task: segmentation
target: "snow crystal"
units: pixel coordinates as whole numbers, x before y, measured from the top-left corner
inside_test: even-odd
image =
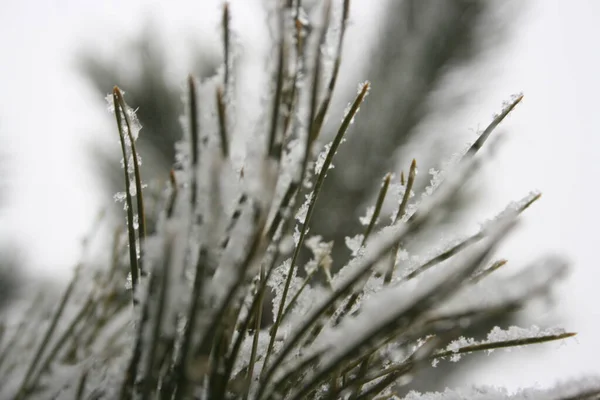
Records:
[[[333,241],[327,242],[322,242],[322,237],[317,235],[311,237],[305,241],[305,245],[313,254],[314,260],[320,265],[328,271],[331,266],[333,261],[331,257],[331,253],[333,246]]]
[[[305,196],[305,201],[301,206],[298,211],[295,217],[301,224],[304,224],[306,219],[310,203],[312,200],[313,196],[313,192],[311,192]]]
[[[115,107],[114,102],[113,95],[114,94],[110,93],[105,96],[105,100],[107,104],[107,108],[110,113],[114,113],[115,111]],[[124,96],[125,92],[126,91],[122,91],[121,92]]]
[[[355,257],[361,254],[361,245],[364,239],[364,235],[362,234],[358,234],[352,237],[345,237],[345,243],[347,248],[351,250],[352,254],[352,257]]]
[[[140,131],[142,127],[140,123],[134,110],[127,106],[126,112],[130,122],[131,130],[131,134],[134,140],[137,140]],[[105,97],[107,103],[107,107],[109,112],[115,114],[115,109],[113,96],[112,92]],[[125,121],[122,121],[125,134],[124,138],[127,146],[131,146],[131,145],[127,131],[127,127]],[[125,97],[125,91],[121,90],[121,94]]]
[[[300,237],[301,234],[300,233],[298,226],[296,225],[294,229],[293,238],[295,246],[297,246],[299,245]]]
[[[457,353],[461,348],[472,345],[476,343],[474,339],[470,338],[461,337],[453,341],[447,346],[447,350],[450,351]]]
[[[408,261],[410,257],[408,251],[407,251],[403,249],[399,249],[396,255],[396,257],[395,264],[399,264],[399,263],[404,261]],[[414,256],[418,259],[420,259],[418,256]]]
[[[124,192],[118,192],[113,195],[113,200],[116,202],[124,202],[126,199],[126,193]]]
[[[449,360],[452,362],[456,363],[456,362],[460,361],[461,357],[461,355],[459,354],[452,354],[454,355],[450,356]]]
[[[504,100],[502,103],[502,111],[499,113],[495,113],[491,116],[495,119],[499,117],[509,109],[512,103],[513,104],[519,97],[523,97],[523,93],[519,92],[511,95],[509,100]]]
[[[394,196],[396,202],[399,204],[405,194],[406,186],[396,182],[392,182],[394,183],[390,183],[388,192],[393,196]],[[414,192],[412,192],[412,190],[409,198],[413,196]],[[393,181],[393,176],[392,179]]]
[[[360,223],[364,226],[368,226],[374,214],[375,208],[375,206],[371,206],[366,209],[366,214],[363,216],[359,217],[359,219]]]
[[[386,285],[384,283],[384,277],[382,273],[381,275],[377,276],[373,275],[369,278],[364,287],[364,295],[363,300],[370,298],[373,294],[377,293],[383,289]]]
[[[299,166],[301,165],[304,157],[305,143],[297,137],[289,142],[285,151],[282,156],[281,167],[281,175],[291,180],[299,179],[301,171]]]
[[[343,112],[343,115],[340,121],[341,122],[343,122],[350,112],[352,108],[352,103],[348,103],[345,108]],[[352,123],[354,119],[354,117],[351,122]]]
[[[332,144],[332,142],[331,142],[327,144],[326,144],[323,149],[319,154],[315,162],[314,169],[315,175],[319,175],[321,172]],[[334,167],[333,163],[330,163],[328,169],[333,169]],[[340,144],[344,142],[345,142],[345,138],[343,138]]]
[[[132,278],[131,273],[128,273],[125,284],[125,289],[130,290],[133,288]]]
[[[268,285],[272,290],[275,294],[273,298],[274,314],[274,323],[275,320],[283,292],[288,273],[290,269],[291,263],[291,258],[288,258],[280,265],[274,269],[268,281]],[[294,268],[293,273],[292,280],[296,279],[295,274],[296,269]],[[288,295],[288,299],[292,297]]]
[[[367,90],[365,94],[365,97],[369,94],[372,86],[370,82],[370,81],[366,80],[368,81],[364,81],[358,84],[357,89],[357,95],[361,93],[364,87],[367,85]]]

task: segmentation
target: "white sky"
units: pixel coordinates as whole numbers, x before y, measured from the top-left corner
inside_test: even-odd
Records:
[[[600,354],[600,320],[596,282],[599,277],[596,252],[599,237],[597,228],[599,221],[596,186],[600,172],[596,159],[600,154],[600,137],[596,118],[600,88],[598,47],[600,2],[589,0],[566,1],[532,0],[515,30],[511,45],[497,61],[498,77],[491,92],[477,101],[472,115],[478,117],[464,129],[484,124],[512,92],[523,91],[526,99],[505,126],[510,138],[489,172],[488,194],[480,210],[482,216],[495,212],[511,199],[519,198],[531,189],[542,189],[544,197],[524,218],[524,227],[507,245],[503,253],[512,262],[526,261],[547,250],[565,253],[574,262],[575,270],[560,292],[559,310],[566,318],[563,322],[568,329],[580,332],[577,340],[569,340],[564,346],[552,345],[528,359],[494,355],[488,366],[470,374],[471,381],[515,387],[538,383],[547,385],[559,378],[600,372],[596,355]],[[95,195],[96,185],[83,166],[87,155],[81,150],[90,133],[112,129],[103,104],[75,72],[73,50],[91,42],[105,50],[118,43],[119,35],[137,33],[148,13],[161,23],[175,55],[181,53],[187,42],[197,36],[217,38],[218,0],[171,1],[167,8],[159,1],[26,0],[18,2],[0,2],[0,134],[13,157],[12,194],[13,206],[0,215],[0,234],[24,245],[34,273],[46,276],[64,276],[65,266],[73,264],[79,252],[78,241],[102,203]],[[235,17],[249,15],[255,1],[233,1],[234,27],[243,39],[249,57],[255,54],[256,38],[255,19]],[[361,29],[375,12],[366,12],[373,1],[355,0],[355,31]],[[174,71],[183,78],[186,71]]]

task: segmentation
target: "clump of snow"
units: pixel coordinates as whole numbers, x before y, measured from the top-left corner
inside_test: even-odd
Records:
[[[466,399],[473,400],[529,400],[533,399],[540,400],[575,399],[575,398],[586,399],[598,398],[600,395],[600,379],[596,377],[588,377],[564,382],[548,388],[533,388],[521,389],[512,394],[503,388],[488,386],[474,386],[469,388],[447,389],[443,392],[429,393],[421,393],[413,391],[407,394],[404,400],[462,400]]]
[[[487,340],[483,343],[489,343],[512,340],[541,337],[544,336],[557,336],[565,333],[565,330],[561,328],[552,328],[542,329],[535,325],[533,325],[528,329],[515,326],[511,326],[508,330],[504,330],[498,327],[494,327],[488,335]]]

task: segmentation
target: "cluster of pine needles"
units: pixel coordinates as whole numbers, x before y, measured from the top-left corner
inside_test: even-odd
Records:
[[[540,330],[511,335],[511,329],[478,341],[462,338],[463,332],[519,310],[533,297],[544,295],[567,268],[559,258],[545,258],[508,277],[494,273],[507,262],[493,259],[495,248],[513,228],[519,214],[540,197],[536,192],[513,204],[474,234],[443,247],[424,236],[450,212],[450,203],[486,160],[479,153],[495,129],[523,98],[516,95],[438,181],[417,201],[412,189],[417,177],[416,161],[397,180],[392,173],[385,175],[358,247],[349,262],[332,269],[331,245],[308,233],[312,216],[335,155],[368,93],[369,82],[360,85],[329,146],[319,142],[338,76],[350,0],[324,1],[321,24],[312,24],[303,17],[300,2],[289,0],[277,8],[277,34],[267,108],[259,132],[254,134],[242,168],[234,166],[231,137],[245,128],[235,124],[229,6],[223,6],[224,65],[217,76],[201,84],[189,76],[184,124],[186,131],[168,187],[146,204],[135,143],[140,126],[117,86],[109,98],[116,119],[124,162],[126,229],[115,231],[110,266],[90,270],[82,261],[58,303],[46,305],[43,296],[33,300],[18,324],[0,325],[0,393],[15,400],[60,398],[89,399],[388,399],[413,376],[441,360],[451,360],[463,354],[563,339],[574,334],[560,330]],[[383,205],[393,186],[398,189],[397,207],[389,224],[381,223]],[[432,257],[407,257],[415,243],[424,243]],[[336,39],[329,61],[323,50],[330,29]],[[598,388],[576,398],[592,398],[600,393]],[[313,251],[312,260],[301,254],[306,246]],[[273,302],[268,301],[269,290],[275,294]]]

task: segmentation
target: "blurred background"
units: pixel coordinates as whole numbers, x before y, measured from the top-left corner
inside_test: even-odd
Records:
[[[427,172],[475,139],[514,92],[524,92],[525,100],[499,129],[503,144],[476,184],[456,204],[455,222],[467,231],[535,188],[543,192],[542,200],[524,214],[520,228],[499,251],[513,269],[548,251],[563,254],[573,262],[573,273],[558,289],[552,309],[545,305],[532,309],[526,321],[562,326],[580,334],[574,339],[508,354],[498,352],[467,363],[478,368],[464,368],[440,382],[441,387],[472,382],[516,388],[536,384],[547,386],[558,380],[600,372],[595,355],[600,354],[600,317],[596,284],[599,278],[596,249],[600,219],[595,188],[599,177],[600,136],[597,120],[600,60],[598,43],[600,3],[592,0],[560,1],[386,0],[353,0],[338,89],[330,111],[330,123],[335,124],[361,81],[370,79],[373,88],[324,188],[312,231],[339,242],[336,261],[348,256],[342,238],[357,229],[358,220],[347,215],[363,215],[385,172],[407,171],[412,157],[418,158],[420,189],[430,181]],[[33,279],[59,286],[70,274],[81,251],[81,240],[100,209],[107,208],[115,223],[122,223],[122,204],[114,204],[113,193],[122,190],[118,137],[104,98],[116,83],[125,90],[143,125],[140,142],[145,180],[150,183],[165,181],[174,156],[173,143],[181,137],[182,89],[186,74],[209,77],[220,63],[220,0],[129,1],[27,0],[0,4],[0,310],[13,298],[32,296],[21,285]],[[236,86],[246,105],[237,107],[250,126],[260,103],[260,88],[271,52],[266,24],[265,0],[231,0]],[[309,15],[317,1],[304,1]]]

